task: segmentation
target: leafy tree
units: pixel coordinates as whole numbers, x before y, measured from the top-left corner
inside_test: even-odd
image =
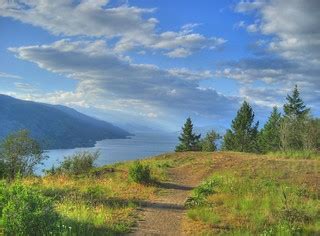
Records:
[[[232,122],[231,129],[228,129],[224,137],[223,149],[226,150],[236,151],[243,152],[258,152],[257,142],[258,128],[259,122],[254,123],[254,113],[250,105],[245,101],[244,101],[235,118]]]
[[[33,174],[35,166],[42,163],[42,162],[46,157],[37,141],[31,138],[27,130],[22,130],[15,133],[8,135],[5,140],[1,143],[0,158],[4,165],[6,170],[5,175],[10,179],[14,179],[18,173],[20,176],[25,176]]]
[[[272,112],[268,120],[261,131],[260,130],[259,139],[259,147],[262,152],[266,153],[272,151],[272,152],[277,151],[280,149],[280,132],[281,124],[282,120],[281,113],[279,112],[277,107],[274,107]]]
[[[197,151],[201,148],[199,148],[200,139],[201,135],[197,135],[194,133],[193,132],[193,126],[191,118],[189,116],[186,121],[183,127],[182,128],[182,132],[179,138],[180,142],[180,144],[176,146],[176,152],[183,151]]]
[[[222,137],[219,134],[213,130],[209,132],[208,132],[205,137],[201,141],[201,150],[209,152],[216,151],[217,149],[216,141]]]
[[[298,118],[303,117],[309,114],[310,110],[310,108],[306,108],[306,107],[303,101],[300,97],[300,93],[296,84],[291,96],[288,94],[286,98],[287,102],[284,106],[284,112],[286,117],[293,118]]]

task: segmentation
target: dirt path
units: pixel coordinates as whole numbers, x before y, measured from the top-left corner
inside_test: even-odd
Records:
[[[170,182],[162,183],[160,188],[164,189],[164,194],[153,202],[144,202],[141,207],[142,215],[142,220],[138,222],[138,226],[133,231],[132,235],[182,235],[181,228],[181,222],[185,212],[184,204],[192,189],[197,186],[201,178],[193,175],[186,175],[187,171],[182,167],[169,170],[169,176]]]

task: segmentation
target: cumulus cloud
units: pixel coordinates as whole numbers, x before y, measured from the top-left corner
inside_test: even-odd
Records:
[[[123,5],[111,7],[108,0],[82,0],[78,2],[70,0],[57,0],[53,1],[45,0],[22,0],[18,1],[4,0],[0,0],[0,15],[6,17],[10,17],[14,19],[40,27],[56,35],[102,37],[108,39],[117,39],[115,47],[116,51],[123,52],[138,47],[143,47],[155,50],[159,50],[165,55],[172,57],[186,57],[190,55],[194,52],[203,48],[214,49],[218,48],[226,42],[224,39],[217,37],[209,37],[193,32],[194,28],[200,24],[188,24],[183,26],[179,32],[158,32],[157,28],[158,20],[150,15],[156,10],[152,8],[140,8],[127,5]]]
[[[48,45],[22,47],[9,49],[16,54],[15,55],[21,59],[33,62],[45,69],[56,73],[63,74],[72,79],[79,81],[78,86],[76,91],[72,93],[61,93],[57,94],[60,102],[64,99],[71,101],[86,101],[86,105],[102,108],[103,107],[134,110],[138,113],[148,114],[149,117],[157,117],[165,111],[174,114],[197,114],[210,117],[223,117],[230,113],[237,104],[237,99],[226,97],[211,89],[204,90],[199,88],[198,80],[210,77],[211,75],[209,71],[202,71],[198,72],[185,69],[177,69],[165,70],[150,64],[135,64],[130,58],[122,56],[101,41],[79,41],[73,42],[66,40],[61,40]]]
[[[320,2],[317,0],[304,1],[296,0],[289,1],[274,0],[270,1],[255,1],[251,2],[247,1],[243,1],[238,4],[237,9],[241,9],[242,12],[246,12],[254,10],[257,11],[260,22],[259,28],[263,34],[276,36],[270,44],[270,49],[281,54],[283,56],[290,59],[307,59],[311,60],[311,63],[319,63],[320,51],[320,28],[318,23],[320,18]]]
[[[260,33],[261,38],[255,45],[255,47],[260,47],[261,51],[256,56],[222,64],[216,72],[217,76],[229,78],[237,80],[242,83],[242,88],[240,92],[243,97],[251,96],[253,101],[267,106],[276,104],[280,98],[279,93],[283,96],[296,84],[298,84],[307,102],[314,106],[319,103],[320,79],[319,81],[320,67],[320,29],[319,25],[320,13],[320,2],[317,0],[304,1],[296,0],[289,1],[275,0],[266,1],[260,0],[254,1],[240,1],[235,8],[237,12],[249,14],[253,14],[253,22],[247,22],[241,21],[236,27],[244,28],[248,31]],[[259,88],[254,88],[254,83],[262,83]],[[266,93],[272,94],[272,97],[266,96]],[[264,89],[260,89],[262,85]]]

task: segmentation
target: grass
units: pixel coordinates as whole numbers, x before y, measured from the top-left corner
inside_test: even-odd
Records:
[[[186,226],[190,234],[200,232],[204,235],[214,235],[218,234],[225,235],[314,235],[320,233],[320,195],[319,180],[320,162],[311,160],[284,160],[270,159],[265,157],[245,154],[241,154],[236,156],[233,161],[217,161],[214,174],[196,188],[189,199],[188,219],[186,221]],[[232,156],[237,155],[229,153]]]
[[[125,162],[93,169],[90,173],[77,176],[58,174],[41,177],[31,177],[20,180],[24,185],[33,187],[39,190],[46,196],[53,197],[55,204],[55,208],[60,216],[59,235],[110,235],[121,234],[130,232],[131,228],[136,224],[138,217],[136,209],[139,205],[139,201],[144,201],[154,199],[158,191],[157,186],[152,184],[146,185],[135,183],[128,178],[128,173],[133,162]],[[162,181],[166,179],[166,169],[172,166],[163,156],[158,157],[156,161],[152,160],[143,160],[141,162],[150,166],[152,177],[158,181]],[[1,221],[0,223],[0,236],[1,234]]]
[[[268,156],[271,157],[277,158],[294,159],[320,159],[320,154],[319,152],[311,151],[277,151],[279,152],[274,152],[268,153]]]
[[[77,176],[71,176],[58,174],[39,177],[28,178],[21,180],[25,186],[32,186],[38,189],[45,195],[53,198],[56,210],[60,216],[59,235],[115,235],[128,233],[136,224],[139,216],[137,209],[141,202],[147,201],[151,202],[166,190],[156,183],[169,180],[168,169],[176,167],[175,171],[181,171],[192,178],[205,180],[198,187],[193,190],[186,204],[188,210],[182,225],[185,233],[191,235],[294,235],[313,235],[320,234],[320,160],[313,155],[309,160],[307,155],[297,154],[295,158],[291,155],[279,154],[261,155],[227,152],[189,152],[166,154],[141,161],[141,163],[150,167],[152,177],[155,181],[151,184],[139,184],[129,179],[129,170],[134,162],[124,162],[93,169],[90,173]]]

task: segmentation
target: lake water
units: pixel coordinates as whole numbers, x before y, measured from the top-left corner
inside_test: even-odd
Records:
[[[99,167],[106,164],[111,164],[122,161],[139,159],[148,157],[158,155],[162,153],[174,151],[174,149],[178,141],[177,135],[172,133],[154,133],[137,133],[129,139],[109,139],[97,142],[95,147],[89,148],[62,149],[54,150],[50,150],[45,153],[50,157],[45,161],[44,166],[39,167],[36,172],[39,174],[41,173],[43,169],[48,169],[53,166],[58,166],[61,161],[63,161],[64,157],[75,153],[81,151],[100,151],[100,157],[96,163]]]

